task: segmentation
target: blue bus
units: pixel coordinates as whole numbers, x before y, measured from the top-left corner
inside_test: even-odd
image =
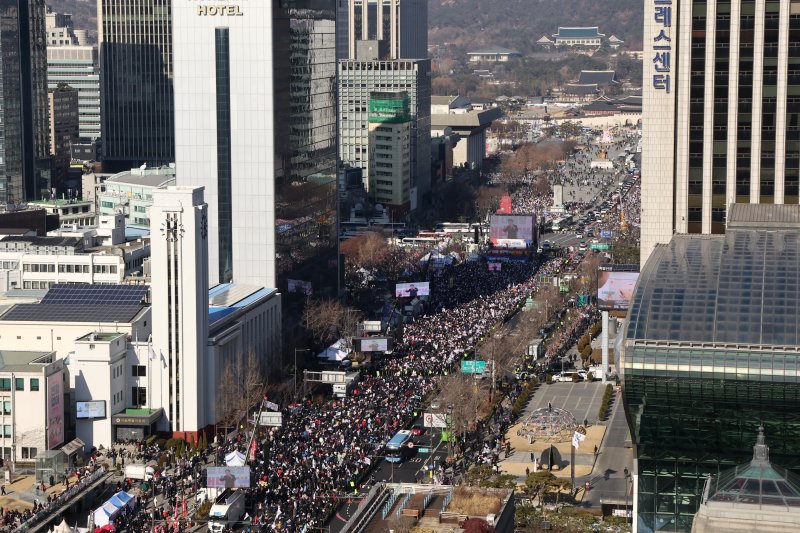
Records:
[[[409,446],[411,442],[412,434],[410,430],[400,430],[392,437],[386,445],[386,452],[385,459],[390,462],[398,463],[403,461],[412,455],[414,450],[413,445]]]

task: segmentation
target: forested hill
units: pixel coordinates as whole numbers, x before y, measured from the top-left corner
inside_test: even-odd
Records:
[[[525,54],[535,50],[535,43],[541,36],[556,33],[559,26],[597,26],[607,37],[613,34],[625,41],[630,48],[641,49],[643,26],[643,0],[429,0],[429,44],[450,43],[460,48],[474,48],[489,45],[500,46],[517,50]]]

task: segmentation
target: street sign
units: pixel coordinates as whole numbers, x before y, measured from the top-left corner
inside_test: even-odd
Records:
[[[424,427],[433,428],[443,428],[447,427],[446,420],[446,415],[443,413],[425,413],[423,416],[423,423]]]
[[[613,237],[613,230],[601,230],[600,233],[601,238],[608,239],[612,239]]]
[[[470,360],[472,361],[461,361],[461,373],[481,374],[485,372],[486,365],[486,361]]]
[[[282,425],[282,412],[262,412],[260,418],[260,425],[278,427]]]
[[[593,250],[609,250],[611,246],[610,244],[606,243],[590,243],[589,248]]]
[[[421,453],[429,453],[430,451],[430,449],[429,448],[421,447],[417,450]]]

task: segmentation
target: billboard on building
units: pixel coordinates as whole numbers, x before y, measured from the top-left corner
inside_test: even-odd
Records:
[[[519,248],[524,248],[530,246],[534,240],[534,232],[535,224],[533,215],[496,215],[491,215],[490,228],[490,240],[493,245],[498,247]]]
[[[47,377],[47,406],[46,410],[47,422],[47,445],[48,449],[53,449],[64,441],[64,376],[63,369]]]
[[[385,352],[389,350],[391,346],[390,339],[385,337],[370,337],[366,338],[353,339],[356,343],[356,350],[362,352]]]
[[[250,466],[225,466],[223,467],[207,467],[207,482],[206,486],[209,488],[250,488]]]
[[[429,296],[430,293],[429,282],[417,282],[415,283],[402,283],[396,284],[395,294],[397,298],[408,297],[413,298],[419,296]]]
[[[297,293],[304,294],[310,296],[313,294],[313,287],[311,282],[305,281],[300,280],[288,279],[288,293]]]
[[[106,403],[103,399],[98,401],[82,401],[76,402],[76,419],[85,419],[106,418]]]
[[[600,271],[598,274],[598,307],[602,310],[627,310],[630,304],[639,274],[638,272]]]

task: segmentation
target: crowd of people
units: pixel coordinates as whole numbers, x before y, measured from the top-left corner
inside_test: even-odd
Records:
[[[425,398],[436,390],[437,377],[447,372],[499,322],[512,315],[538,283],[533,273],[553,273],[562,259],[554,259],[543,265],[532,263],[504,263],[501,272],[489,272],[484,261],[467,262],[449,266],[434,275],[432,281],[432,312],[405,326],[403,339],[395,348],[393,356],[362,372],[361,380],[351,396],[319,403],[307,398],[304,403],[284,410],[283,425],[266,433],[251,462],[254,480],[255,512],[251,522],[265,530],[297,531],[322,526],[346,496],[359,490],[365,474],[375,460],[382,460],[383,446],[398,430],[406,425]],[[240,435],[221,444],[221,453],[247,450],[250,441]],[[508,419],[508,412],[500,411],[494,415],[498,431]]]

